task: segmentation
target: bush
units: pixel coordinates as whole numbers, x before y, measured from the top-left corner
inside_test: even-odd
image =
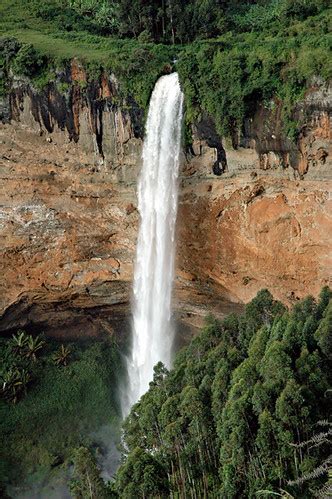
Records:
[[[15,57],[17,53],[20,49],[21,48],[21,44],[16,38],[12,37],[4,37],[0,38],[0,61],[2,61],[7,64]]]
[[[14,60],[13,67],[14,72],[19,75],[30,77],[35,76],[41,69],[45,63],[45,58],[30,44],[24,44],[19,50]]]

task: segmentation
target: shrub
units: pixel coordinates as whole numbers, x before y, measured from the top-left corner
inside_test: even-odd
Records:
[[[0,62],[2,59],[3,63],[4,63],[8,64],[21,48],[21,44],[16,38],[12,37],[3,37],[1,38],[0,39]]]
[[[20,49],[15,57],[13,65],[13,69],[16,74],[31,77],[35,76],[39,72],[43,66],[45,62],[45,58],[30,44],[24,44]]]

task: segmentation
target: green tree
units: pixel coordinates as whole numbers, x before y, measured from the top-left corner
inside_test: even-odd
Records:
[[[100,472],[97,466],[95,459],[90,450],[84,447],[80,447],[75,452],[73,458],[74,470],[73,477],[70,483],[70,489],[72,496],[76,499],[102,499],[108,497],[108,491],[103,481],[100,476]]]
[[[15,72],[19,75],[30,77],[34,76],[40,71],[44,64],[44,59],[38,51],[30,44],[24,44],[17,53],[12,66]]]
[[[136,447],[129,455],[127,460],[119,469],[116,476],[115,488],[121,496],[130,498],[141,497],[143,498],[161,496],[165,495],[168,489],[168,485],[167,475],[165,470],[159,461],[150,454],[142,449]]]
[[[297,304],[289,312],[264,289],[246,308],[242,317],[231,316],[220,322],[209,318],[200,335],[192,339],[191,343],[176,356],[173,370],[167,372],[162,365],[156,366],[154,379],[149,390],[133,408],[124,425],[124,438],[127,450],[116,480],[118,493],[125,490],[124,497],[145,496],[172,495],[182,497],[254,497],[264,494],[309,498],[323,486],[322,480],[314,480],[319,470],[328,470],[328,446],[310,447],[306,453],[300,443],[308,440],[315,422],[328,417],[332,377],[324,341],[329,317],[328,293],[325,289],[318,304],[310,297]],[[163,479],[162,484],[150,484],[148,479],[157,468]],[[299,480],[304,475],[308,480]]]
[[[332,359],[332,299],[329,304],[325,310],[323,319],[320,323],[315,334],[315,338],[320,348],[324,354],[328,359]]]

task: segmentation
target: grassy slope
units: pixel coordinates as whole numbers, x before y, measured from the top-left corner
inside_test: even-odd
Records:
[[[15,405],[0,400],[0,430],[4,444],[1,450],[0,482],[22,482],[29,477],[40,480],[49,476],[54,466],[68,462],[75,447],[91,443],[91,433],[97,430],[103,425],[115,423],[120,416],[117,412],[114,387],[117,382],[118,374],[121,369],[121,361],[117,347],[109,341],[88,342],[81,345],[76,343],[68,366],[64,367],[55,367],[52,357],[59,345],[47,339],[47,345],[36,365],[36,370],[26,396]],[[0,349],[6,348],[7,340],[1,340]]]
[[[0,36],[12,36],[24,43],[32,44],[39,52],[60,65],[65,61],[76,58],[85,63],[92,76],[98,75],[98,68],[102,67],[115,73],[120,82],[124,95],[131,94],[140,106],[145,108],[149,99],[151,91],[157,78],[162,74],[164,66],[171,61],[177,49],[169,46],[153,44],[140,44],[133,40],[124,40],[77,31],[73,32],[59,31],[53,24],[34,17],[29,8],[29,0],[3,0],[0,4]],[[48,78],[53,77],[49,72]]]
[[[29,1],[11,0],[3,0],[0,4],[0,36],[12,36],[25,43],[31,43],[43,54],[56,58],[67,58],[78,57],[84,60],[94,60],[102,62],[107,62],[109,55],[109,51],[112,50],[113,43],[102,37],[95,37],[90,41],[81,41],[86,37],[86,33],[76,33],[75,40],[64,40],[64,34],[54,32],[53,26],[49,23],[34,17],[29,9]]]

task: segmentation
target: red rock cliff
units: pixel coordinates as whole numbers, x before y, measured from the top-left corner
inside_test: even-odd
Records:
[[[0,129],[0,205],[1,245],[0,326],[2,330],[29,322],[54,326],[75,321],[83,310],[92,314],[102,306],[109,313],[126,310],[129,303],[138,220],[135,192],[142,144],[142,112],[131,103],[121,109],[116,103],[117,83],[113,76],[105,75],[98,83],[88,84],[84,91],[85,73],[78,63],[73,63],[70,88],[64,97],[52,84],[44,93],[37,93],[27,84],[17,81],[8,99],[0,104],[4,122]],[[187,316],[213,308],[218,312],[228,310],[224,300],[239,303],[247,301],[262,287],[268,287],[276,297],[289,302],[310,293],[316,295],[321,287],[330,282],[331,257],[331,209],[332,199],[329,92],[319,81],[309,91],[306,100],[296,110],[301,129],[296,146],[283,137],[277,107],[272,112],[260,107],[252,120],[245,124],[243,135],[237,137],[232,146],[218,137],[207,118],[193,128],[194,143],[191,154],[183,155],[178,223],[178,249],[175,306]]]

